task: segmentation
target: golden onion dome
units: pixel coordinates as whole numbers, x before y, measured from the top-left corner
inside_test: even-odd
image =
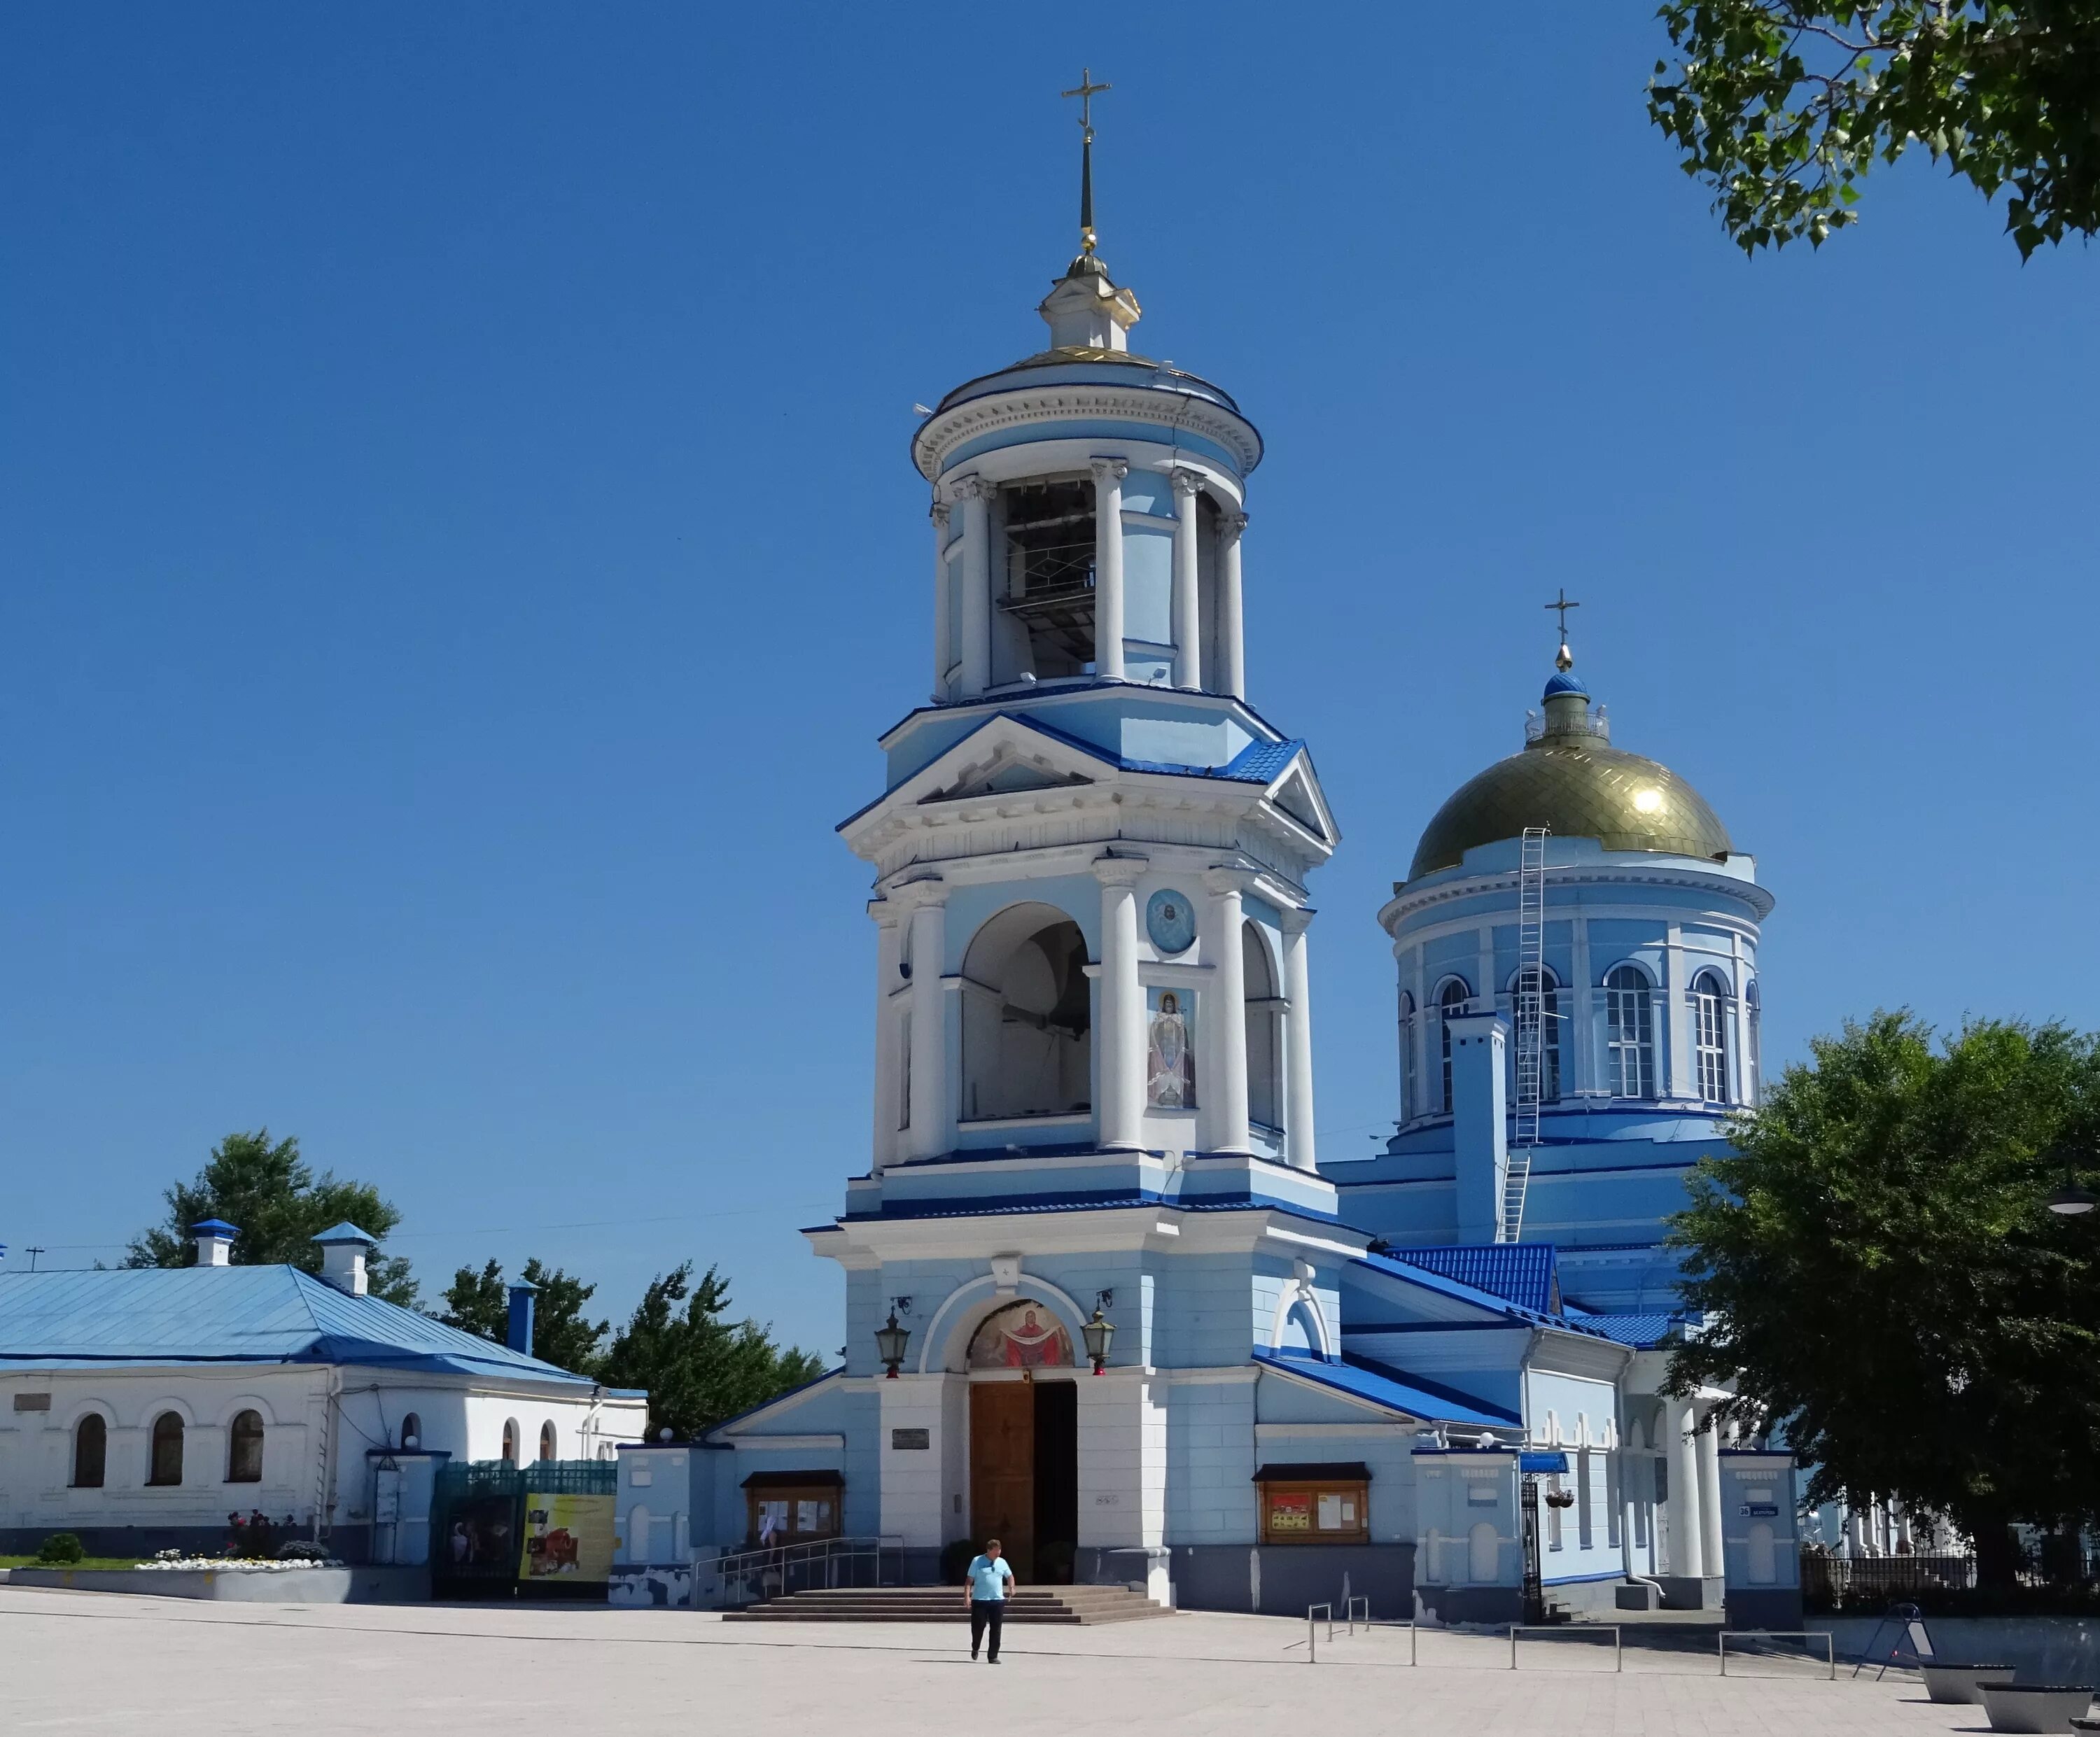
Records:
[[[1610,747],[1601,720],[1590,717],[1588,694],[1565,672],[1553,677],[1546,691],[1544,728],[1519,752],[1490,766],[1456,791],[1439,809],[1420,838],[1408,876],[1410,881],[1460,864],[1466,852],[1479,845],[1520,837],[1527,827],[1547,827],[1554,837],[1594,837],[1608,851],[1646,851],[1720,861],[1734,850],[1727,831],[1711,807],[1683,778],[1655,760]]]

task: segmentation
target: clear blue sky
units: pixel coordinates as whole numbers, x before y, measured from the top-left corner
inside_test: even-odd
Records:
[[[1582,668],[1626,746],[1671,762],[1713,800],[1779,898],[1766,949],[1767,1047],[1778,1056],[1877,1005],[2100,1023],[2091,916],[2098,265],[2082,246],[2020,264],[1994,210],[1921,161],[1873,178],[1861,226],[1823,251],[1743,261],[1642,115],[1659,32],[1634,5],[1121,11],[1118,37],[1004,7],[23,7],[0,14],[0,728],[7,871],[0,883],[0,1239],[61,1265],[111,1259],[224,1132],[263,1124],[393,1197],[428,1296],[461,1262],[538,1255],[598,1280],[610,1313],[681,1258],[722,1263],[743,1307],[816,1350],[837,1345],[839,1281],[793,1232],[830,1215],[866,1157],[871,959],[864,871],[831,830],[879,788],[874,736],[924,694],[929,659],[925,489],[907,460],[913,402],[1039,346],[1034,305],[1072,249],[1077,128],[1057,94],[1087,62],[1116,87],[1098,106],[1102,251],[1147,309],[1139,346],[1224,383],[1267,434],[1246,545],[1251,686],[1267,716],[1309,738],[1346,836],[1314,890],[1320,1139],[1328,1153],[1362,1151],[1394,1112],[1392,961],[1373,915],[1441,796],[1520,738],[1552,650],[1542,599],[1568,588]]]

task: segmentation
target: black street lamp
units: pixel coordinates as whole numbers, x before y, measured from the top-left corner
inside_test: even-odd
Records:
[[[2093,1212],[2098,1203],[2093,1193],[2080,1186],[2072,1178],[2067,1176],[2065,1182],[2050,1194],[2045,1204],[2053,1214],[2067,1217],[2081,1215]]]
[[[885,1325],[875,1332],[879,1358],[885,1366],[886,1378],[897,1379],[905,1358],[910,1335],[908,1330],[899,1325],[897,1314],[900,1305],[908,1312],[910,1303],[909,1297],[892,1298],[889,1313]]]
[[[1105,1316],[1103,1309],[1113,1306],[1113,1292],[1103,1291],[1097,1294],[1096,1306],[1091,1319],[1083,1325],[1082,1332],[1086,1351],[1092,1364],[1092,1373],[1097,1376],[1103,1373],[1110,1353],[1115,1328]]]

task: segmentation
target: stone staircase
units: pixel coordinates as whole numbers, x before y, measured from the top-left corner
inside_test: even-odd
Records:
[[[773,1598],[743,1609],[724,1611],[722,1620],[731,1622],[786,1622],[789,1621],[964,1623],[968,1619],[968,1601],[963,1588],[929,1586],[826,1589],[801,1592]],[[1088,1625],[1165,1616],[1173,1613],[1138,1593],[1120,1586],[1022,1587],[1008,1597],[1005,1620],[1008,1625]]]

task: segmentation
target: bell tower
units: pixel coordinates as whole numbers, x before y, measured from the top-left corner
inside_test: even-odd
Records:
[[[933,492],[932,681],[929,699],[886,733],[887,789],[840,830],[872,869],[878,942],[873,1175],[973,1153],[999,1161],[1100,1153],[1226,1157],[1312,1171],[1314,1161],[1306,878],[1332,852],[1337,835],[1307,752],[1249,704],[1242,591],[1246,482],[1263,454],[1260,434],[1228,392],[1129,347],[1140,303],[1100,258],[1093,223],[1091,109],[1084,112],[1079,250],[1039,304],[1048,346],[951,390],[915,431],[911,456]]]

